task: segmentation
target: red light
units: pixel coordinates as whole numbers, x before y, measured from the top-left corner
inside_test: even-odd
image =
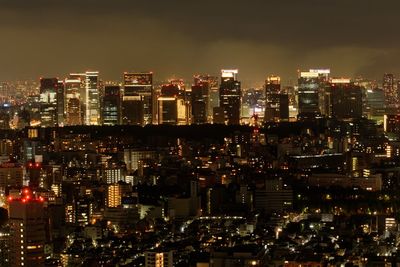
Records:
[[[40,196],[39,199],[40,202],[43,202],[44,200],[42,196]]]
[[[28,188],[27,190],[26,188],[24,191],[25,194],[28,194],[29,192]]]
[[[39,167],[39,163],[37,163],[36,162],[35,167]]]
[[[24,198],[22,200],[23,203],[26,203],[27,200]]]
[[[30,198],[29,194],[28,196],[27,194],[26,199],[29,200]]]
[[[32,167],[34,165],[31,163],[29,163],[29,167]]]
[[[10,195],[8,198],[8,202],[9,200],[11,202],[13,199]]]

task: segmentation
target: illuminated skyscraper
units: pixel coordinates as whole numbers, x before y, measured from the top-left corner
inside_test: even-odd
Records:
[[[58,124],[60,126],[64,125],[65,115],[65,89],[64,82],[62,81],[58,81],[57,90],[57,114],[58,120],[57,118]]]
[[[213,109],[214,107],[218,107],[219,103],[219,99],[218,78],[207,75],[194,75],[194,84],[192,87],[192,122],[196,124],[202,123],[206,123],[212,119]]]
[[[58,108],[57,101],[58,100],[57,95],[59,83],[57,78],[40,78],[40,108],[41,126],[46,127],[52,127],[56,126],[58,122],[58,118],[57,109]]]
[[[192,111],[192,122],[195,124],[202,124],[207,123],[208,111],[208,97],[209,87],[208,83],[197,83],[199,84],[194,84],[192,87],[192,105],[191,103]]]
[[[122,120],[123,124],[132,125],[142,125],[151,124],[153,120],[153,72],[144,72],[132,73],[124,72],[124,92],[122,100]]]
[[[85,90],[86,94],[85,109],[85,125],[100,125],[100,114],[99,91],[99,73],[96,71],[87,71],[85,74]]]
[[[385,73],[383,77],[383,88],[385,95],[386,104],[389,106],[391,106],[395,105],[399,102],[398,99],[399,96],[396,89],[395,84],[395,79],[394,75],[389,73]]]
[[[157,104],[158,124],[183,125],[187,124],[188,119],[187,116],[187,106],[185,102],[185,89],[176,83],[168,83],[170,84],[163,85],[161,91],[161,96],[157,100]]]
[[[289,116],[289,99],[288,95],[281,92],[281,84],[279,76],[269,76],[265,82],[265,110],[264,121],[273,121],[288,120]]]
[[[121,110],[121,90],[119,86],[106,86],[104,91],[102,115],[103,123],[105,125],[115,125],[120,124]]]
[[[41,198],[37,199],[32,197],[29,192],[24,192],[21,198],[13,200],[10,196],[9,201],[9,206],[10,242],[10,260],[11,266],[22,266],[31,267],[44,266],[44,247],[46,239],[45,226],[45,219],[43,205],[43,201]]]
[[[76,76],[75,78],[67,78],[64,83],[65,89],[65,101],[66,121],[66,125],[82,125],[82,116],[81,112],[82,102],[81,93],[80,95],[82,80]]]
[[[311,69],[307,72],[300,72],[298,83],[298,97],[299,119],[321,117],[320,103],[324,101],[320,99],[321,93],[323,92],[328,81],[330,70],[328,69]]]
[[[237,79],[238,69],[231,70],[227,70],[223,69],[221,72],[220,97],[220,106],[223,111],[224,115],[224,122],[229,125],[240,124],[241,97],[241,83]]]

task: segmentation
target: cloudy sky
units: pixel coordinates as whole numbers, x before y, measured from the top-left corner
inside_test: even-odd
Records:
[[[295,79],[297,70],[313,67],[329,67],[335,76],[352,76],[361,75],[379,80],[384,72],[400,73],[400,46],[399,23],[400,1],[394,0],[238,0],[79,0],[0,0],[0,80],[27,79],[43,76],[56,76],[63,77],[66,73],[89,69],[100,70],[104,79],[119,79],[123,71],[137,71],[150,70],[155,72],[156,80],[163,80],[172,76],[188,79],[195,73],[218,74],[221,68],[239,68],[239,78],[247,85],[259,84],[268,74],[280,74],[286,84]]]

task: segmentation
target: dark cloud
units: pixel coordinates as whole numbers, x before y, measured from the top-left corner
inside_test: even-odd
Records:
[[[62,76],[69,72],[88,68],[100,70],[106,79],[117,79],[124,70],[154,70],[160,80],[173,75],[189,79],[193,73],[202,72],[217,74],[221,67],[239,67],[240,77],[249,85],[263,80],[266,75],[272,73],[282,75],[285,80],[295,79],[297,69],[312,67],[331,67],[334,74],[345,76],[363,75],[378,78],[385,72],[400,72],[399,55],[396,49],[400,42],[396,29],[400,4],[397,0],[378,1],[342,0],[281,0],[277,1],[259,0],[248,1],[230,0],[206,1],[160,0],[147,1],[125,0],[37,0],[33,1],[19,0],[0,0],[0,79],[33,78],[44,75]]]

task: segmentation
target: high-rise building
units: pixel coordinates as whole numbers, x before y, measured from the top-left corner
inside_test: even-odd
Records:
[[[365,109],[364,114],[369,118],[367,119],[372,119],[377,121],[382,120],[384,115],[385,115],[386,110],[385,101],[384,91],[381,89],[376,88],[374,89],[370,89],[366,90],[365,95]]]
[[[207,84],[208,86],[207,116],[207,120],[208,122],[212,122],[213,118],[213,111],[215,107],[219,107],[219,78],[215,76],[205,75],[195,75],[194,78],[194,83],[195,85],[200,84]]]
[[[329,100],[325,102],[329,105],[326,109],[328,110],[330,116],[340,119],[357,118],[361,118],[363,109],[362,94],[362,90],[360,86],[351,83],[350,79],[332,79],[327,91],[329,91]]]
[[[207,123],[208,119],[209,105],[209,96],[210,84],[207,79],[202,80],[199,76],[195,76],[194,83],[192,86],[191,102],[192,116],[192,123],[196,124],[200,124]]]
[[[75,84],[77,91],[79,95],[80,107],[79,106],[80,112],[80,117],[81,124],[85,124],[86,108],[87,91],[86,86],[86,73],[70,73],[68,77],[68,79],[72,80],[79,81],[79,84]]]
[[[183,125],[188,124],[188,116],[187,111],[188,107],[185,101],[185,87],[181,85],[181,82],[171,81],[170,83],[162,86],[161,90],[161,94],[157,100],[157,104],[158,124]]]
[[[56,95],[57,101],[57,121],[60,126],[64,125],[65,115],[65,90],[64,81],[58,81],[57,90],[57,97]]]
[[[289,120],[289,99],[288,94],[281,93],[281,84],[279,76],[269,76],[265,82],[265,110],[264,121],[272,121]]]
[[[11,266],[22,266],[31,267],[44,266],[44,247],[46,239],[45,226],[45,218],[42,198],[37,199],[30,195],[29,189],[25,189],[26,192],[22,194],[22,197],[18,199],[9,198],[9,209],[10,237],[9,241],[10,245],[10,260]]]
[[[120,124],[121,112],[121,90],[119,86],[106,86],[104,92],[103,101],[102,116],[103,124],[106,125],[115,125]]]
[[[87,71],[85,74],[85,90],[86,94],[85,105],[85,125],[100,125],[100,112],[99,89],[99,73],[96,71]]]
[[[161,87],[161,92],[163,96],[176,96],[178,99],[178,102],[180,102],[179,100],[183,100],[184,106],[185,106],[183,111],[183,107],[181,107],[181,112],[185,111],[184,120],[186,120],[179,123],[188,125],[191,123],[192,115],[192,91],[191,87],[186,87],[186,86],[183,79],[170,79],[168,84],[166,87],[164,84],[164,91]],[[168,88],[172,88],[175,87],[178,89],[178,93],[175,95],[170,94],[170,92],[168,92]]]
[[[320,98],[324,91],[327,82],[329,77],[330,71],[329,69],[311,69],[306,72],[300,72],[298,83],[298,101],[299,117],[300,119],[307,118],[313,118],[320,117],[321,115],[320,103],[324,102],[324,100]]]
[[[131,185],[120,181],[119,183],[113,184],[108,185],[107,190],[107,201],[106,206],[110,208],[117,207],[121,206],[122,202],[121,201],[123,196],[128,193],[132,191],[132,189]]]
[[[385,100],[387,105],[390,106],[396,105],[399,101],[398,100],[399,94],[398,96],[397,91],[395,85],[395,79],[394,75],[389,73],[385,73],[383,77],[383,88],[385,96]]]
[[[83,125],[82,116],[81,112],[82,102],[81,92],[82,82],[81,78],[76,77],[74,78],[69,78],[65,79],[64,85],[65,91],[65,101],[66,121],[66,125]]]
[[[210,77],[209,98],[209,109],[208,107],[209,119],[208,117],[209,122],[212,122],[213,120],[213,112],[214,108],[219,107],[219,89],[218,78],[216,77],[212,77],[211,79]]]
[[[153,121],[153,72],[134,72],[130,73],[126,72],[124,74],[124,92],[122,100],[122,123],[129,125],[142,125],[151,124]]]
[[[40,78],[40,110],[41,126],[46,127],[55,127],[58,123],[58,115],[57,111],[58,107],[57,100],[58,100],[57,95],[59,83],[57,78]]]
[[[238,69],[229,70],[223,69],[221,72],[220,97],[220,106],[223,110],[224,114],[224,118],[225,124],[232,125],[236,124],[240,124],[241,96],[241,83],[237,79]]]

